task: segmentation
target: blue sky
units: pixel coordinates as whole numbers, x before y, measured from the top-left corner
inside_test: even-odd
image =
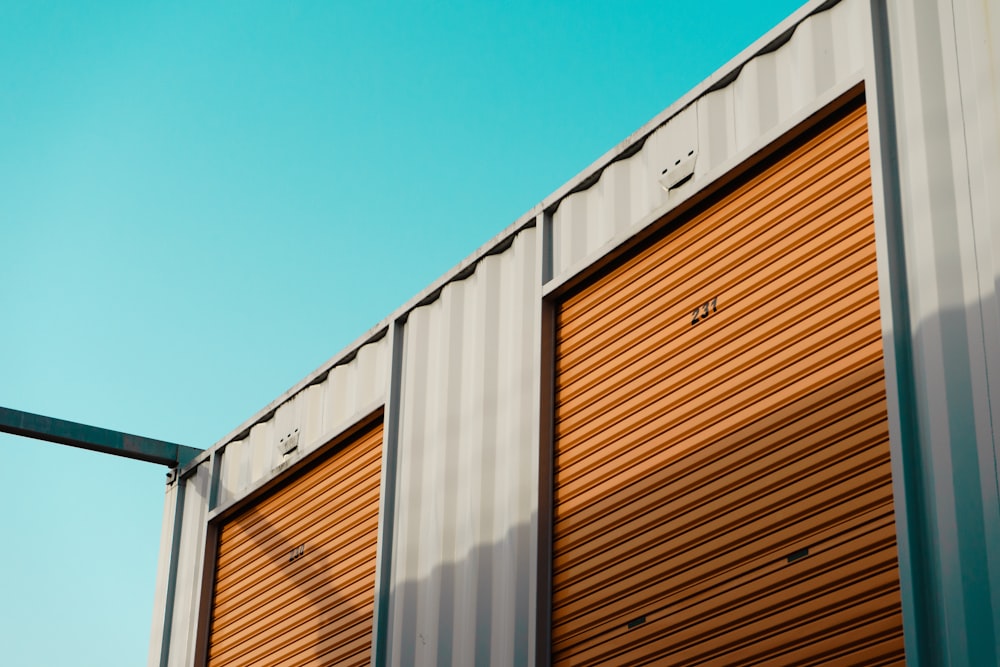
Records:
[[[479,3],[214,2],[170,3],[0,1],[0,405],[207,448],[518,217],[796,9],[796,1]],[[0,660],[6,665],[129,666],[144,664],[148,650],[166,468],[0,434],[0,497],[6,518],[0,552]]]

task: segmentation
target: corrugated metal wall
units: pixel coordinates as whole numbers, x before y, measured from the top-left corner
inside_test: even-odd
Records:
[[[397,500],[387,665],[526,665],[533,636],[534,582],[533,544],[536,532],[538,439],[539,289],[536,228],[520,232],[506,252],[484,258],[470,277],[446,285],[436,301],[411,311],[405,324],[400,419]]]
[[[1000,522],[995,422],[1000,421],[1000,401],[992,400],[1000,367],[1000,136],[1000,11],[990,1],[816,0],[557,192],[382,325],[394,334],[356,346],[277,401],[214,449],[220,460],[202,459],[181,482],[186,492],[171,626],[170,665],[189,665],[194,652],[213,463],[219,472],[218,505],[233,503],[386,400],[390,377],[401,401],[387,406],[386,444],[397,474],[382,481],[396,499],[380,529],[392,555],[379,563],[389,583],[385,606],[376,609],[376,623],[385,622],[387,664],[533,664],[537,608],[538,470],[542,295],[579,272],[852,86],[864,82],[868,93],[881,302],[908,660],[915,664],[995,664],[1000,652]],[[168,489],[150,664],[159,664],[173,522],[174,484]],[[298,428],[299,450],[283,458],[276,443]],[[667,194],[659,184],[665,168],[670,179],[693,175]],[[399,335],[399,357],[391,359],[390,338]]]
[[[152,614],[152,624],[148,661],[148,666],[158,665],[163,639],[167,591],[170,575],[171,550],[175,513],[177,484],[169,484],[166,489],[161,532],[159,555],[156,579],[157,584],[154,598]]]
[[[991,1],[953,0],[898,2],[873,3],[879,112],[873,118],[882,140],[882,175],[887,236],[881,269],[882,291],[893,297],[882,305],[887,329],[887,367],[893,435],[900,550],[909,657],[929,665],[992,665],[1000,662],[1000,497],[998,493],[996,424],[1000,417],[1000,312],[996,295],[1000,273],[1000,6]]]
[[[368,413],[373,406],[384,400],[389,362],[388,339],[384,337],[361,347],[349,361],[335,365],[318,381],[297,391],[273,410],[265,410],[262,420],[252,425],[245,436],[229,442],[221,452],[221,463],[216,506],[223,507],[241,497],[264,481],[323,444]],[[173,510],[178,484],[186,485],[173,618],[170,629],[169,666],[192,665],[199,615],[203,563],[211,487],[211,461],[207,460],[168,489],[165,512],[173,525]],[[154,614],[154,629],[150,646],[149,665],[159,665],[163,627],[164,601],[158,597]],[[167,570],[162,564],[169,562],[171,535],[165,527],[161,549],[161,563],[156,590],[165,592]],[[298,430],[299,446],[285,457],[278,449],[279,439]]]
[[[182,555],[177,564],[175,595],[171,620],[169,667],[184,667],[192,664],[194,657],[194,642],[199,614],[201,582],[211,479],[210,467],[207,463],[198,466],[194,472],[179,482],[186,487],[181,526],[180,551]],[[155,641],[151,645],[150,664],[160,664],[160,643]]]
[[[648,215],[700,187],[704,177],[718,175],[766,135],[810,107],[831,90],[842,89],[847,82],[856,83],[865,67],[868,37],[868,8],[864,0],[846,0],[827,10],[811,15],[796,27],[786,43],[747,62],[731,81],[714,91],[703,94],[654,131],[635,154],[608,165],[593,186],[563,198],[553,216],[553,276],[556,280],[580,268],[580,264],[600,253],[606,243],[644,221]],[[683,162],[694,152],[694,178],[667,195],[658,180],[664,169],[673,168],[678,159]]]
[[[277,408],[273,417],[252,427],[246,437],[229,443],[226,447],[222,463],[219,504],[224,505],[241,496],[286,461],[298,459],[329,440],[327,436],[345,428],[357,420],[359,414],[384,398],[389,359],[387,338],[361,347],[355,359],[346,364],[335,366],[324,381],[307,387]],[[276,446],[280,439],[298,430],[299,447],[290,456],[283,456]]]

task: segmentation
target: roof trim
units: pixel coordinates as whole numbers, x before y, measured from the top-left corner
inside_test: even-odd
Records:
[[[726,87],[736,80],[746,64],[755,57],[775,51],[788,42],[800,24],[813,15],[827,11],[843,0],[813,0],[806,3],[681,97],[525,213],[463,260],[297,383],[198,456],[184,469],[182,476],[209,459],[212,452],[222,449],[231,442],[245,438],[253,426],[269,420],[280,406],[310,386],[323,382],[334,367],[348,363],[355,358],[360,348],[384,338],[392,322],[404,322],[413,310],[436,300],[447,284],[465,279],[473,274],[480,261],[489,256],[506,251],[520,232],[536,226],[541,215],[553,213],[565,197],[588,188],[598,181],[606,168],[615,162],[629,157],[639,151],[649,136],[703,96]]]

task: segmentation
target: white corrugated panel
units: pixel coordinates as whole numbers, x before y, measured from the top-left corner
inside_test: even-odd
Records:
[[[645,216],[669,203],[668,195],[658,183],[664,169],[674,168],[678,160],[694,157],[694,177],[669,195],[674,198],[699,187],[701,179],[728,165],[768,133],[813,105],[826,94],[858,79],[865,65],[869,38],[868,5],[862,0],[845,0],[829,9],[812,15],[796,26],[789,40],[774,50],[752,58],[743,65],[735,79],[686,106],[649,135],[639,152],[608,165],[593,185],[563,198],[553,216],[553,278],[558,280],[576,269],[616,236],[644,220]]]
[[[403,336],[398,430],[385,436],[396,445],[395,507],[386,512],[392,537],[389,599],[387,653],[391,665],[531,664],[535,639],[541,273],[540,232],[523,227],[538,212],[551,210],[551,280],[561,281],[713,179],[862,79],[870,101],[877,94],[872,76],[885,55],[873,48],[870,18],[884,12],[893,86],[894,118],[887,120],[880,104],[871,104],[874,166],[890,165],[886,173],[875,173],[881,292],[890,410],[894,410],[893,459],[899,525],[924,536],[909,546],[924,552],[908,561],[908,533],[900,537],[908,652],[930,664],[996,664],[1000,634],[1000,505],[998,501],[996,424],[1000,424],[1000,401],[994,402],[1000,367],[1000,102],[1000,13],[991,2],[846,0],[811,4],[773,33],[767,47],[732,63],[587,172],[545,202],[469,260],[385,321]],[[222,457],[219,504],[230,504],[385,401],[391,362],[388,337],[362,345],[278,400],[216,450]],[[188,478],[171,642],[171,664],[189,664],[194,646],[210,477],[206,461]],[[926,588],[927,655],[914,653],[914,605]],[[164,589],[175,501],[171,490],[165,510],[160,579]],[[665,169],[681,173],[692,162],[693,178],[667,194],[659,183]],[[150,654],[154,665],[159,651],[164,599],[160,594]],[[278,451],[278,441],[298,430],[299,448],[286,457]],[[898,254],[906,260],[898,275],[887,269]],[[898,212],[880,196],[899,192]],[[915,422],[905,442],[898,424]],[[889,130],[898,131],[898,156],[891,141]]]
[[[539,279],[535,228],[520,232],[505,252],[484,258],[468,278],[447,284],[434,302],[412,310],[405,324],[403,359],[394,558],[390,598],[389,665],[525,665],[532,640],[534,557],[530,548],[536,529],[538,457]]]
[[[341,430],[356,422],[364,412],[383,400],[388,373],[389,355],[387,337],[362,346],[351,361],[333,367],[323,381],[304,388],[277,407],[272,417],[251,427],[247,436],[229,443],[223,452],[219,504],[225,505],[240,497],[284,464],[290,464],[324,443]],[[297,433],[299,446],[286,456],[277,448],[281,439]]]
[[[882,271],[883,313],[893,312],[898,319],[885,322],[895,353],[887,367],[891,404],[905,434],[895,437],[897,496],[915,499],[902,508],[900,568],[911,581],[903,606],[907,611],[907,652],[923,664],[996,665],[1000,659],[1000,507],[998,489],[996,424],[1000,424],[1000,392],[1000,316],[996,288],[1000,275],[1000,6],[993,0],[889,1],[875,16],[885,33],[879,63],[888,58],[891,83],[890,117],[876,118],[889,136],[894,130],[899,154],[885,143],[885,189],[899,196],[886,199],[889,234],[886,257],[899,257],[897,276]],[[898,299],[907,294],[905,310]]]
[[[184,484],[185,492],[176,576],[169,648],[169,667],[185,667],[193,663],[201,584],[206,532],[210,481],[210,464],[207,460],[177,484]],[[158,595],[154,613],[154,632],[150,647],[149,662],[150,667],[160,665],[160,658],[164,613],[163,598],[166,592],[166,570],[169,566],[174,518],[174,510],[178,488],[175,484],[166,495],[164,533],[161,541],[160,572],[158,576]]]
[[[168,485],[165,495],[156,581],[156,588],[154,598],[151,635],[148,656],[148,667],[154,667],[159,664],[159,658],[161,650],[164,625],[164,615],[169,572],[169,557],[171,546],[177,489],[177,485]]]

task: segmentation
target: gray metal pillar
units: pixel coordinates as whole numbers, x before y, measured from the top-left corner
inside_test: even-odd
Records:
[[[1000,496],[998,492],[996,419],[1000,418],[1000,319],[996,287],[1000,274],[1000,140],[1000,28],[1000,7],[991,18],[989,4],[947,0],[871,0],[876,84],[877,132],[885,239],[880,268],[892,307],[882,310],[887,329],[886,370],[908,664],[936,666],[996,665],[1000,656]]]

